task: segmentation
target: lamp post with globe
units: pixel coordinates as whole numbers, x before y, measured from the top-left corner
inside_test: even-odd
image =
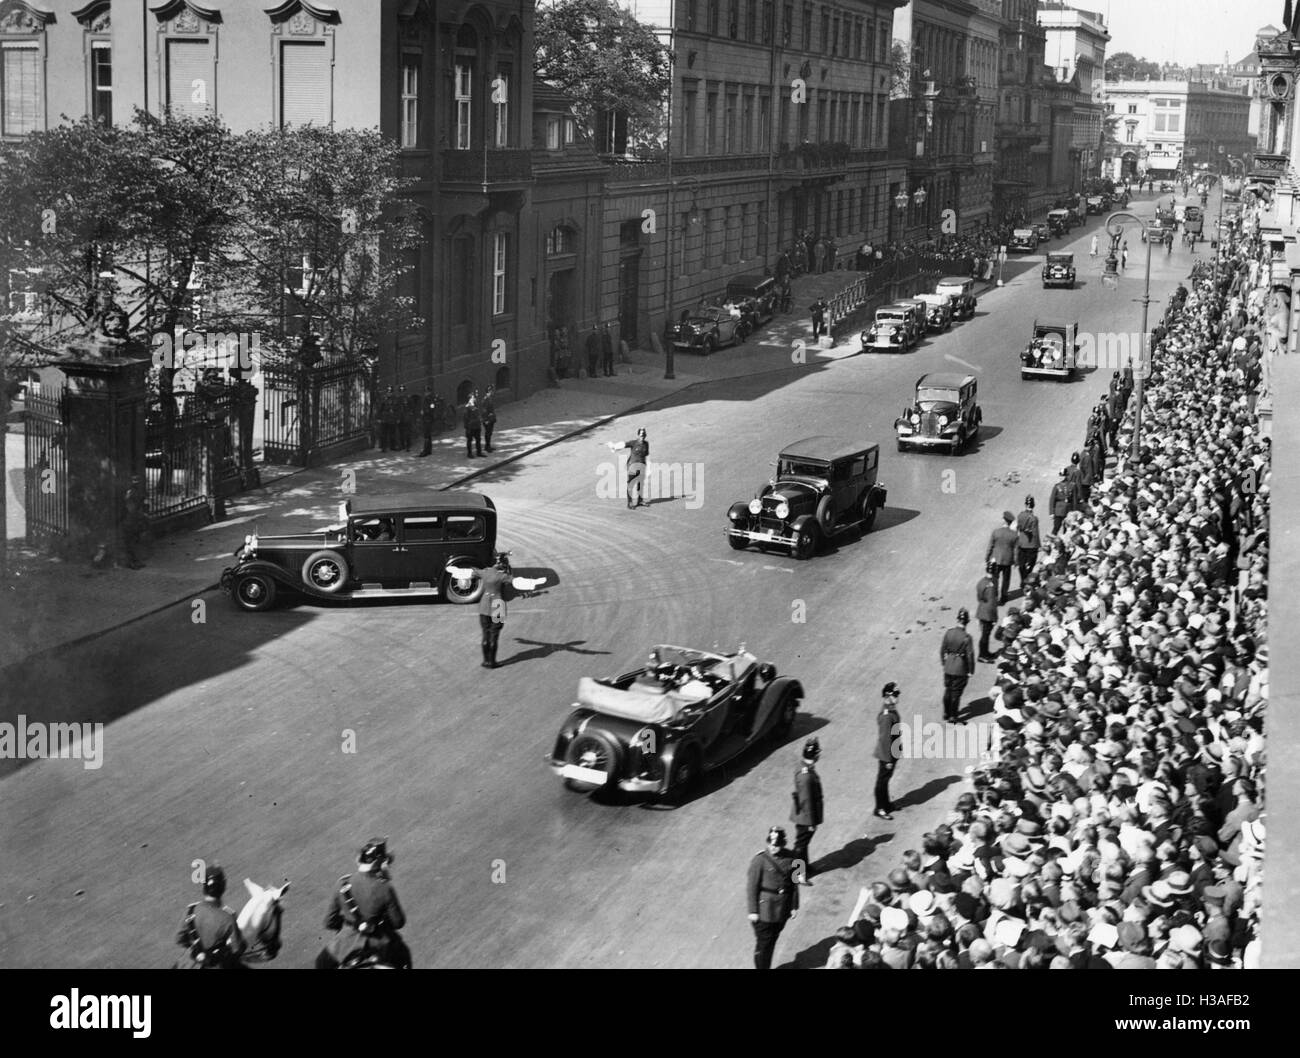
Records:
[[[1117,255],[1124,229],[1121,219],[1131,220],[1142,228],[1146,245],[1146,260],[1143,295],[1141,299],[1142,311],[1142,320],[1138,351],[1139,359],[1136,365],[1133,361],[1133,352],[1130,348],[1129,365],[1134,368],[1136,405],[1134,415],[1134,429],[1130,452],[1130,460],[1136,465],[1139,459],[1144,397],[1144,377],[1150,365],[1151,351],[1149,347],[1148,315],[1150,302],[1151,237],[1145,222],[1131,213],[1120,211],[1110,214],[1105,223],[1105,229],[1111,240],[1110,251],[1105,260],[1102,282],[1106,290],[1114,291],[1119,287],[1118,259]],[[1145,348],[1146,354],[1144,364],[1140,355]]]

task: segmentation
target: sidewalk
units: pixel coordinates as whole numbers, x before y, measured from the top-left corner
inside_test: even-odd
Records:
[[[344,462],[308,469],[264,467],[262,488],[230,498],[225,520],[200,529],[166,536],[145,545],[143,570],[93,569],[88,563],[71,564],[25,549],[11,549],[11,580],[0,588],[0,670],[36,655],[96,637],[217,587],[221,572],[254,524],[264,536],[310,530],[335,520],[343,473],[353,470],[360,490],[368,493],[468,486],[479,476],[696,385],[793,368],[793,342],[804,339],[808,366],[858,355],[857,333],[846,335],[838,346],[823,351],[812,340],[808,307],[815,297],[832,295],[857,280],[858,273],[842,271],[795,279],[795,312],[777,317],[742,346],[721,350],[708,357],[677,353],[673,380],[664,379],[664,357],[648,350],[633,350],[614,378],[572,379],[499,408],[494,452],[484,459],[466,459],[460,432],[435,438],[432,457],[417,458],[418,440],[410,453],[365,452]],[[21,444],[10,441],[11,466],[21,478]],[[23,500],[11,492],[10,505]]]

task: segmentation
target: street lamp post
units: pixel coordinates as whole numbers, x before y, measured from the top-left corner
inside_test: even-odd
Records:
[[[1124,229],[1118,222],[1121,218],[1128,218],[1143,227],[1146,246],[1146,261],[1142,307],[1142,322],[1138,349],[1147,346],[1146,367],[1139,361],[1135,372],[1135,397],[1134,430],[1130,452],[1130,460],[1136,467],[1140,457],[1140,445],[1144,396],[1144,378],[1151,362],[1151,352],[1149,345],[1148,319],[1150,300],[1150,276],[1152,240],[1145,222],[1131,213],[1121,211],[1110,214],[1105,223],[1105,228],[1111,239],[1110,252],[1105,262],[1105,270],[1102,278],[1104,287],[1113,290],[1118,288],[1118,263],[1117,254]],[[1133,363],[1133,355],[1130,349],[1129,364]]]

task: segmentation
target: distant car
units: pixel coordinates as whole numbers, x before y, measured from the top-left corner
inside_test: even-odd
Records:
[[[486,568],[494,563],[497,520],[496,508],[488,497],[467,490],[353,498],[342,505],[340,522],[313,533],[276,536],[250,535],[234,555],[236,563],[222,572],[220,585],[243,611],[269,610],[282,590],[322,600],[436,597],[460,604],[477,603],[484,588],[477,578],[462,584],[448,574],[447,566]]]
[[[772,547],[790,550],[797,559],[808,559],[817,553],[823,541],[854,527],[864,534],[872,529],[878,511],[885,506],[888,491],[878,480],[879,445],[815,435],[785,447],[778,458],[776,475],[751,501],[734,503],[728,511],[729,524],[725,532],[731,548],[740,550],[754,544],[761,549]]]
[[[665,645],[652,648],[647,665],[608,679],[581,678],[572,710],[563,722],[546,762],[571,790],[586,792],[609,789],[658,797],[686,795],[704,772],[733,758],[769,736],[778,745],[792,730],[804,692],[798,679],[778,676],[774,665],[762,662],[742,647],[730,654]]]
[[[928,324],[929,305],[917,297],[908,298],[900,298],[896,303],[904,308],[908,313],[913,329],[914,339],[918,341],[931,331]]]
[[[1038,245],[1038,237],[1033,228],[1015,228],[1008,242],[1008,252],[1036,252]]]
[[[1051,226],[1045,221],[1031,225],[1040,243],[1048,241],[1053,237],[1054,232]]]
[[[1158,187],[1160,192],[1173,192],[1177,189],[1173,180],[1160,180]]]
[[[1090,215],[1099,215],[1105,211],[1105,205],[1102,196],[1096,195],[1086,197],[1086,212]]]
[[[923,376],[916,382],[914,403],[895,422],[898,450],[903,451],[910,446],[946,446],[954,456],[978,437],[983,415],[977,403],[977,380],[975,376],[955,373],[932,373]]]
[[[1201,207],[1190,205],[1184,209],[1183,226],[1185,232],[1193,232],[1199,234],[1203,232],[1204,219],[1204,215]]]
[[[675,324],[672,330],[672,341],[675,348],[699,352],[707,356],[717,349],[727,345],[743,343],[748,335],[750,328],[743,314],[735,314],[723,308],[707,306],[691,310],[686,319]]]
[[[912,319],[909,311],[900,305],[886,305],[877,309],[871,324],[860,336],[863,349],[883,349],[904,352],[908,351],[915,342]]]
[[[728,282],[726,289],[726,297],[728,301],[740,305],[745,316],[750,325],[750,333],[773,318],[777,309],[778,288],[775,279],[771,276],[754,274],[741,276]]]
[[[1062,286],[1073,289],[1076,279],[1073,253],[1065,252],[1051,252],[1046,255],[1046,259],[1042,269],[1042,284],[1044,288]]]
[[[1031,340],[1021,354],[1021,379],[1036,377],[1072,378],[1076,367],[1078,350],[1077,333],[1077,323],[1034,320]]]
[[[935,294],[946,295],[952,297],[953,318],[959,320],[972,319],[977,309],[977,299],[974,293],[975,281],[972,277],[948,276],[940,279],[935,288]]]
[[[927,307],[927,327],[929,331],[935,333],[945,331],[951,327],[953,319],[952,301],[952,295],[932,293],[926,294],[917,294],[916,300],[923,302]]]
[[[1049,211],[1047,218],[1048,225],[1056,235],[1066,235],[1076,222],[1068,209],[1061,208]]]

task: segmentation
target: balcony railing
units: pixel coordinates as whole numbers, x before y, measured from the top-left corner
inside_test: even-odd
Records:
[[[524,149],[490,149],[485,151],[481,148],[468,150],[443,150],[441,154],[443,183],[454,184],[515,184],[532,180],[532,151]]]
[[[845,169],[851,165],[868,163],[884,158],[887,152],[885,146],[843,149],[842,145],[809,145],[809,149],[777,153],[772,156],[773,169],[778,172],[831,172]],[[767,172],[769,155],[765,153],[746,153],[709,157],[673,158],[672,173],[674,177],[704,177],[715,174],[746,172],[759,174]],[[668,165],[663,161],[617,161],[610,166],[609,177],[611,181],[643,182],[667,179]]]

